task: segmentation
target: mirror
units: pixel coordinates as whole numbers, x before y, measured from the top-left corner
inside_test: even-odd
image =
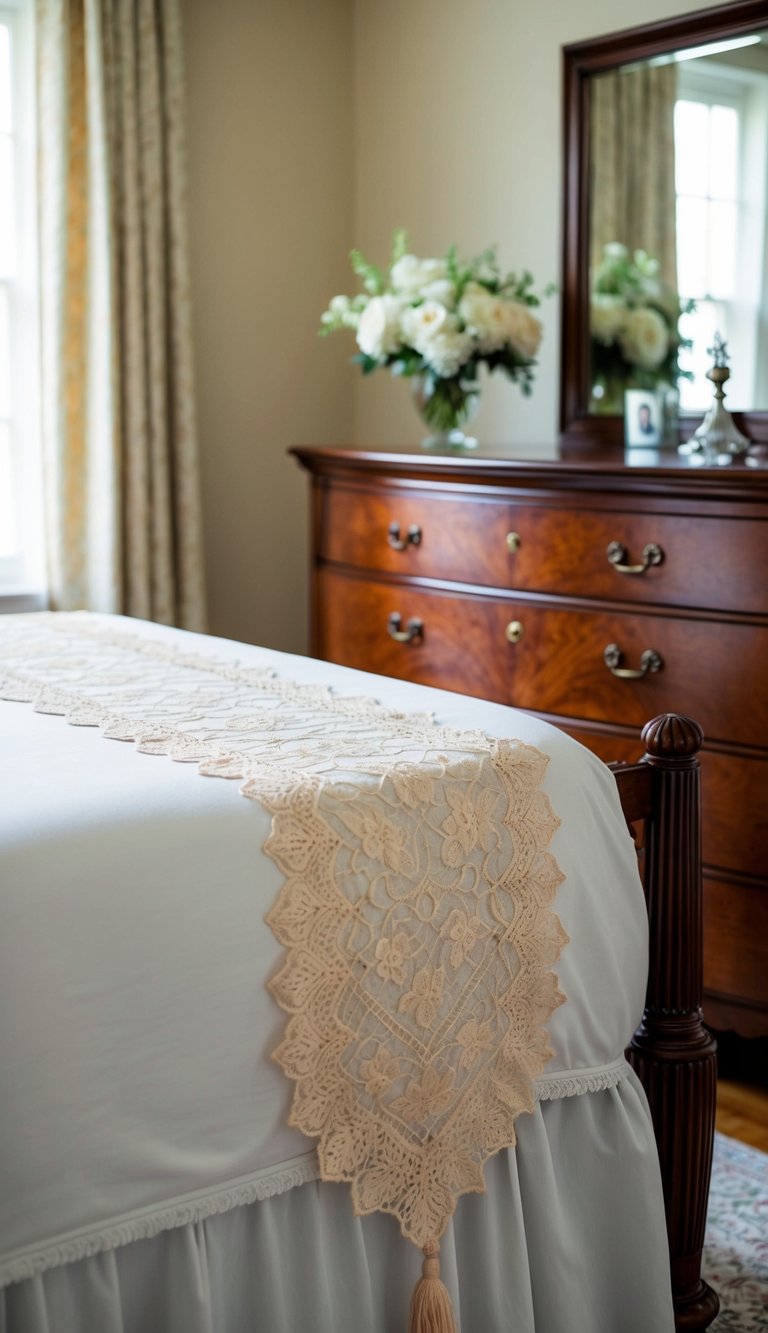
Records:
[[[712,400],[712,387],[706,376],[716,331],[726,339],[731,362],[728,407],[743,415],[742,428],[755,440],[768,435],[768,29],[764,2],[739,0],[734,3],[565,48],[565,198],[561,423],[565,437],[620,444],[623,439],[624,390],[678,391],[683,435],[689,434]]]

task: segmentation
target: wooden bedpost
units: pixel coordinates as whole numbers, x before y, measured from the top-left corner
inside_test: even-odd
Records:
[[[645,879],[650,928],[649,979],[643,1020],[631,1042],[628,1057],[642,1082],[650,1104],[659,1151],[664,1190],[677,1330],[706,1330],[720,1308],[717,1294],[702,1280],[700,1272],[712,1160],[716,1095],[716,1043],[702,1023],[702,908],[699,750],[704,736],[697,723],[686,717],[667,713],[645,725],[642,734],[646,752],[643,762],[653,768],[652,815],[646,826]]]

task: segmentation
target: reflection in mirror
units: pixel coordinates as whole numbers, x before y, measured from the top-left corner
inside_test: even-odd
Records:
[[[625,388],[679,390],[681,410],[699,413],[709,407],[713,391],[706,377],[715,331],[726,339],[732,366],[727,405],[734,410],[768,409],[768,31],[622,66],[593,76],[590,87],[590,328],[591,338],[590,411],[600,414],[622,412]]]

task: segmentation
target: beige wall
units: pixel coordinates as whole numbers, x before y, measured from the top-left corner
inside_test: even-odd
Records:
[[[443,252],[452,240],[470,254],[497,240],[505,265],[531,268],[541,286],[560,277],[560,45],[690,9],[686,0],[647,0],[641,15],[633,0],[370,0],[182,0],[187,35],[193,284],[211,627],[217,632],[295,650],[305,647],[306,481],[284,454],[291,442],[416,445],[421,433],[404,385],[383,373],[363,381],[348,363],[352,339],[315,340],[317,317],[330,294],[353,287],[345,256],[353,243],[383,261],[394,225],[407,225],[417,253]],[[489,381],[476,427],[483,442],[508,446],[552,441],[557,433],[558,300],[544,306],[546,333],[534,396],[529,400],[500,378]]]
[[[298,652],[306,649],[306,480],[285,450],[296,442],[335,442],[351,435],[352,379],[348,347],[315,337],[321,309],[346,276],[346,254],[353,242],[352,167],[352,14],[350,0],[182,0],[186,50],[192,288],[210,628],[215,633]]]
[[[640,11],[635,0],[448,0],[357,0],[355,65],[356,183],[356,243],[373,257],[386,256],[392,227],[408,225],[416,254],[442,253],[454,240],[465,253],[476,253],[496,241],[505,267],[532,270],[541,288],[560,277],[561,141],[561,45],[688,11],[694,6],[684,0],[647,0]],[[497,376],[488,381],[473,429],[483,443],[511,446],[552,442],[557,434],[559,365],[559,300],[551,299],[544,306],[545,335],[533,397],[525,400],[515,386]],[[419,441],[421,431],[404,386],[382,374],[355,386],[355,440],[396,446]]]

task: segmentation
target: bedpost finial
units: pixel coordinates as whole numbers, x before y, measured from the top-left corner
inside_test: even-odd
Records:
[[[668,713],[659,716],[650,721],[643,727],[641,735],[647,754],[656,758],[672,760],[691,759],[701,748],[704,738],[703,730],[694,720],[684,715]]]

